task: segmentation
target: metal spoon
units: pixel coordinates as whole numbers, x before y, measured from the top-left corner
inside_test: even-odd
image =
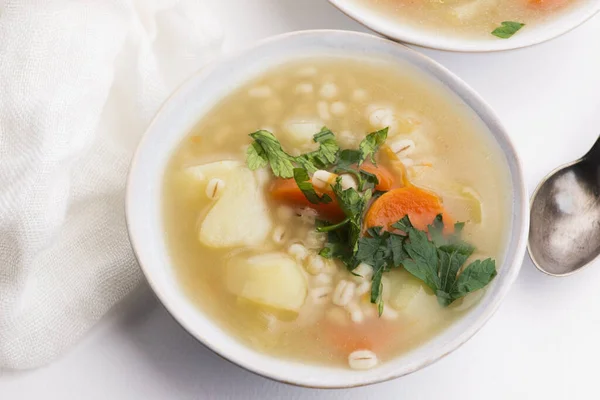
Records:
[[[553,276],[564,276],[572,274],[586,266],[600,254],[600,137],[589,152],[579,160],[561,167],[550,173],[540,184],[533,195],[531,205],[531,219],[528,249],[532,260],[539,270]]]

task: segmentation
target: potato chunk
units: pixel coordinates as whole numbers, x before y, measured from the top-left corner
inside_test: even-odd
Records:
[[[211,178],[227,179],[230,173],[236,169],[240,169],[242,165],[239,161],[229,160],[224,160],[205,164],[187,167],[185,171],[187,175],[199,181],[204,181],[208,182]]]
[[[248,258],[236,257],[228,263],[226,271],[226,282],[228,290],[236,295],[259,304],[281,310],[297,312],[303,306],[307,293],[307,283],[300,266],[291,258],[283,253],[272,253],[264,255],[254,256]]]
[[[262,243],[270,232],[272,223],[268,213],[266,201],[253,173],[246,168],[241,168],[231,172],[226,180],[226,185],[221,195],[205,218],[200,227],[199,240],[204,244],[211,247],[224,248],[242,246],[254,246]]]
[[[392,271],[389,275],[391,283],[391,288],[390,303],[392,307],[399,311],[405,312],[408,314],[420,315],[421,314],[425,315],[432,311],[436,312],[439,307],[436,297],[429,293],[427,293],[429,290],[422,281],[419,280],[405,270],[401,269]]]

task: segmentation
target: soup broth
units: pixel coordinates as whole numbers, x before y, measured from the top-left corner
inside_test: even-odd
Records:
[[[467,37],[498,39],[498,37],[505,39],[517,33],[519,29],[508,27],[508,31],[502,30],[492,34],[497,28],[501,28],[503,22],[507,21],[525,25],[525,29],[530,25],[542,23],[569,9],[582,0],[437,0],[346,0],[362,3],[387,15],[392,15],[401,22],[415,26],[422,26],[435,31]]]
[[[225,330],[252,347],[266,353],[309,363],[348,366],[349,356],[362,349],[374,353],[382,363],[427,341],[462,315],[484,294],[480,289],[443,307],[429,287],[399,266],[383,275],[378,305],[370,303],[373,270],[363,263],[352,274],[340,260],[319,255],[329,238],[314,228],[332,202],[315,208],[284,200],[296,188],[276,177],[265,167],[252,172],[246,166],[251,139],[248,134],[263,129],[272,133],[292,157],[319,148],[312,137],[325,126],[332,131],[340,148],[357,148],[368,132],[389,127],[385,148],[376,155],[377,167],[367,161],[373,170],[386,169],[391,182],[409,181],[417,187],[430,190],[440,197],[446,214],[454,221],[464,221],[463,238],[477,247],[470,260],[492,257],[501,264],[510,210],[508,168],[496,145],[481,132],[487,129],[473,112],[441,86],[408,65],[361,59],[328,57],[300,60],[273,68],[245,84],[220,101],[207,113],[175,152],[164,176],[164,229],[173,266],[188,297]],[[349,360],[353,368],[371,368],[358,360]],[[386,176],[380,175],[379,186],[386,184]],[[316,185],[317,172],[311,181]]]

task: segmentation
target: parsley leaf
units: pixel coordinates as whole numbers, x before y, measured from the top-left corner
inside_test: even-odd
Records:
[[[380,317],[383,313],[383,309],[384,305],[383,300],[383,282],[382,284],[383,266],[374,271],[372,282],[372,288],[370,298],[371,303],[377,304],[378,308],[378,313]]]
[[[451,294],[454,300],[464,296],[469,293],[480,289],[486,286],[497,274],[494,260],[488,258],[484,260],[477,260],[468,265],[459,276],[456,283],[452,289]]]
[[[353,270],[359,262],[355,256],[358,251],[358,243],[361,236],[363,215],[371,198],[371,191],[367,190],[362,194],[353,188],[343,189],[341,185],[341,177],[338,177],[332,189],[337,202],[346,216],[345,220],[338,224],[322,226],[316,230],[328,232],[328,241],[325,247],[320,253],[323,256],[329,258],[338,258],[345,264],[349,270]]]
[[[400,265],[409,257],[403,247],[405,239],[403,236],[397,235],[383,230],[382,227],[374,227],[367,230],[369,236],[365,236],[359,239],[358,245],[358,249],[355,255],[356,265],[363,262],[374,267],[374,276],[371,288],[371,302],[377,304],[380,315],[383,311],[383,301],[381,296],[382,286],[379,282],[383,273],[388,271],[393,268],[402,266]]]
[[[368,190],[361,196],[357,190],[350,188],[343,190],[341,184],[341,177],[338,177],[335,184],[332,187],[333,192],[340,207],[349,220],[348,229],[348,244],[354,254],[357,250],[358,242],[361,232],[362,216],[371,197],[371,192]]]
[[[319,149],[309,153],[307,153],[296,158],[296,161],[299,163],[310,172],[314,172],[318,169],[326,169],[337,163],[338,155],[340,149],[335,139],[333,132],[324,126],[320,132],[314,135],[313,140],[320,145]]]
[[[310,173],[314,172],[318,169],[325,169],[336,163],[338,158],[339,148],[334,135],[329,129],[323,127],[320,132],[314,135],[313,140],[320,145],[318,149],[312,152],[301,155],[297,157],[293,157],[284,151],[280,143],[271,132],[264,130],[260,130],[249,135],[255,140],[247,150],[247,164],[250,170],[255,170],[269,165],[275,176],[283,178],[293,178],[295,165],[297,164]]]
[[[280,143],[271,132],[264,130],[260,130],[249,135],[255,140],[247,151],[247,162],[249,169],[254,170],[269,165],[274,175],[283,178],[292,178],[294,173],[294,167],[293,162],[295,159],[283,150]]]
[[[503,39],[507,39],[511,37],[522,28],[525,24],[517,22],[511,21],[505,21],[501,23],[502,24],[490,33],[495,36]]]
[[[388,129],[387,127],[383,129],[369,134],[361,141],[359,147],[360,155],[358,163],[359,167],[369,156],[372,163],[376,165],[375,156],[381,145],[385,142],[388,133]]]
[[[408,253],[404,249],[404,245],[405,238],[398,235],[390,235],[388,240],[388,244],[391,249],[393,260],[393,266],[396,267],[401,266],[405,260],[409,258]]]
[[[358,164],[360,160],[361,155],[361,151],[357,150],[345,149],[340,152],[339,156],[338,165],[337,163],[338,168],[347,168],[354,164]]]
[[[330,259],[336,258],[338,259],[348,266],[352,264],[353,250],[348,246],[349,228],[349,224],[346,223],[338,229],[328,231],[327,243],[323,249],[318,253],[323,257]],[[330,228],[332,225],[328,225]]]
[[[376,175],[367,171],[363,170],[357,170],[353,168],[349,167],[338,167],[333,171],[337,174],[345,173],[353,175],[355,177],[358,184],[358,191],[364,191],[368,189],[374,189],[377,184],[379,184],[379,181]]]
[[[319,196],[316,192],[310,180],[310,176],[306,170],[302,168],[294,168],[293,171],[294,179],[297,185],[304,195],[310,202],[314,204],[325,203],[330,203],[332,200],[330,196],[326,194]]]
[[[413,275],[421,280],[435,292],[440,286],[440,280],[438,274],[438,254],[436,246],[428,240],[426,233],[413,228],[408,228],[408,235],[409,241],[405,244],[404,248],[410,258],[403,263],[404,268]]]
[[[408,230],[413,228],[413,226],[408,216],[406,216],[401,219],[392,225],[392,227],[406,233],[408,232]]]
[[[461,272],[460,270],[474,251],[474,247],[461,239],[462,224],[456,224],[454,234],[444,236],[442,216],[438,215],[428,229],[431,240],[428,239],[427,234],[414,228],[407,216],[392,226],[408,234],[404,241],[404,249],[409,258],[402,261],[404,268],[410,273],[422,281],[434,291],[440,304],[445,306],[473,291],[483,288],[496,276],[495,262],[491,259],[474,261]]]
[[[257,142],[253,142],[247,149],[247,163],[250,170],[256,170],[268,166],[268,159],[263,149]]]

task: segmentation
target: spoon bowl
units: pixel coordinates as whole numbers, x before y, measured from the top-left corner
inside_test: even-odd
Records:
[[[539,270],[553,276],[565,276],[575,273],[590,264],[600,253],[600,138],[590,151],[581,159],[561,167],[550,173],[540,184],[533,195],[531,203],[531,219],[528,249],[533,262]]]

